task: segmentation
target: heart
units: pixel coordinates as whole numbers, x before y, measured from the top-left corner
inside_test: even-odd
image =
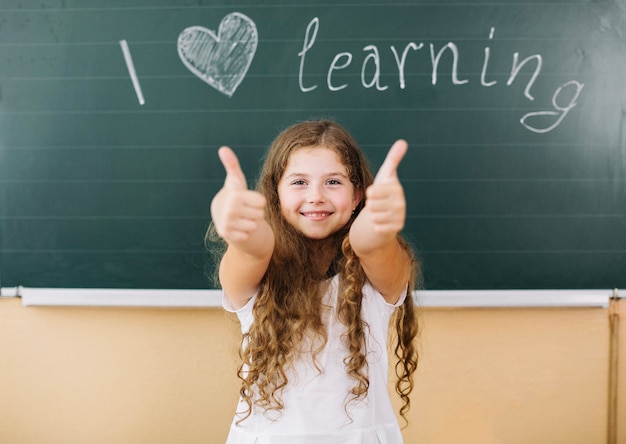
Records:
[[[220,23],[217,35],[212,31],[200,26],[188,27],[181,32],[178,38],[177,46],[180,59],[191,72],[217,90],[230,97],[235,91],[244,78],[255,54],[258,42],[258,36],[256,26],[250,18],[240,12],[234,12],[224,17]]]

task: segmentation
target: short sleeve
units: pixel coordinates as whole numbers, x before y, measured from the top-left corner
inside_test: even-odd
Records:
[[[226,295],[224,291],[222,291],[222,305],[225,310],[231,313],[235,313],[240,321],[241,326],[241,330],[244,334],[248,332],[253,321],[253,316],[252,309],[257,296],[256,294],[242,307],[238,309],[235,309]]]
[[[384,307],[392,311],[396,308],[401,306],[405,302],[407,295],[408,284],[403,290],[395,304],[391,304],[386,301],[380,292],[378,292],[368,281],[363,288],[363,292],[364,296],[369,297],[376,300],[376,304],[382,307]]]

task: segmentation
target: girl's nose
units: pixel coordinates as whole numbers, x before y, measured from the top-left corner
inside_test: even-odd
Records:
[[[307,197],[307,201],[310,203],[319,203],[324,201],[325,200],[323,191],[321,187],[322,186],[315,185],[311,185],[308,190]]]

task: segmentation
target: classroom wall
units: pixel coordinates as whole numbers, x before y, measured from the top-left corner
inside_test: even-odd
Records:
[[[23,307],[18,298],[0,298],[0,442],[25,444],[56,443],[217,443],[224,442],[237,397],[237,382],[235,377],[238,324],[220,309],[148,309]],[[449,444],[606,443],[609,343],[608,309],[597,308],[517,309],[428,309],[422,311],[421,361],[408,428],[404,432],[406,443]],[[619,389],[620,429],[618,442],[626,444],[626,326],[620,326],[620,362],[622,369]],[[626,313],[626,303],[621,300],[621,314]]]

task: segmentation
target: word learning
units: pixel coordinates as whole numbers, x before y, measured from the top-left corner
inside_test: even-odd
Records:
[[[455,85],[463,85],[470,82],[468,78],[459,79],[459,48],[454,42],[450,42],[437,49],[433,43],[415,42],[411,41],[403,48],[398,48],[394,45],[389,45],[389,50],[393,55],[397,72],[397,87],[403,90],[407,88],[406,69],[408,59],[426,53],[427,65],[431,73],[430,80],[433,86],[437,85],[439,78],[439,64],[447,52],[452,56],[451,82]],[[527,129],[536,133],[546,133],[556,128],[576,105],[584,84],[573,79],[558,86],[552,96],[552,109],[525,113],[519,121]],[[381,92],[388,91],[391,85],[383,84],[381,75],[382,69],[381,51],[377,45],[368,44],[363,49],[360,78],[356,84],[368,89],[373,88]],[[311,81],[307,76],[307,56],[317,50],[315,46],[320,25],[319,17],[315,17],[309,23],[306,29],[302,50],[298,53],[299,61],[299,87],[302,93],[311,93],[321,86]],[[529,101],[535,101],[531,91],[534,84],[541,72],[543,61],[541,54],[535,54],[520,60],[519,52],[515,52],[512,57],[512,66],[505,85],[510,86],[517,81],[522,69],[532,68],[532,74],[525,85],[524,94]],[[352,52],[345,51],[337,53],[329,64],[326,77],[326,89],[332,92],[338,91],[354,86],[345,80],[345,76],[341,76],[342,80],[338,80],[338,74],[352,64],[355,56]],[[489,67],[491,48],[486,46],[482,55],[482,68],[480,74],[480,86],[487,88],[495,86],[499,82],[493,79],[489,80]],[[495,28],[491,27],[489,38],[491,42],[494,38]]]

